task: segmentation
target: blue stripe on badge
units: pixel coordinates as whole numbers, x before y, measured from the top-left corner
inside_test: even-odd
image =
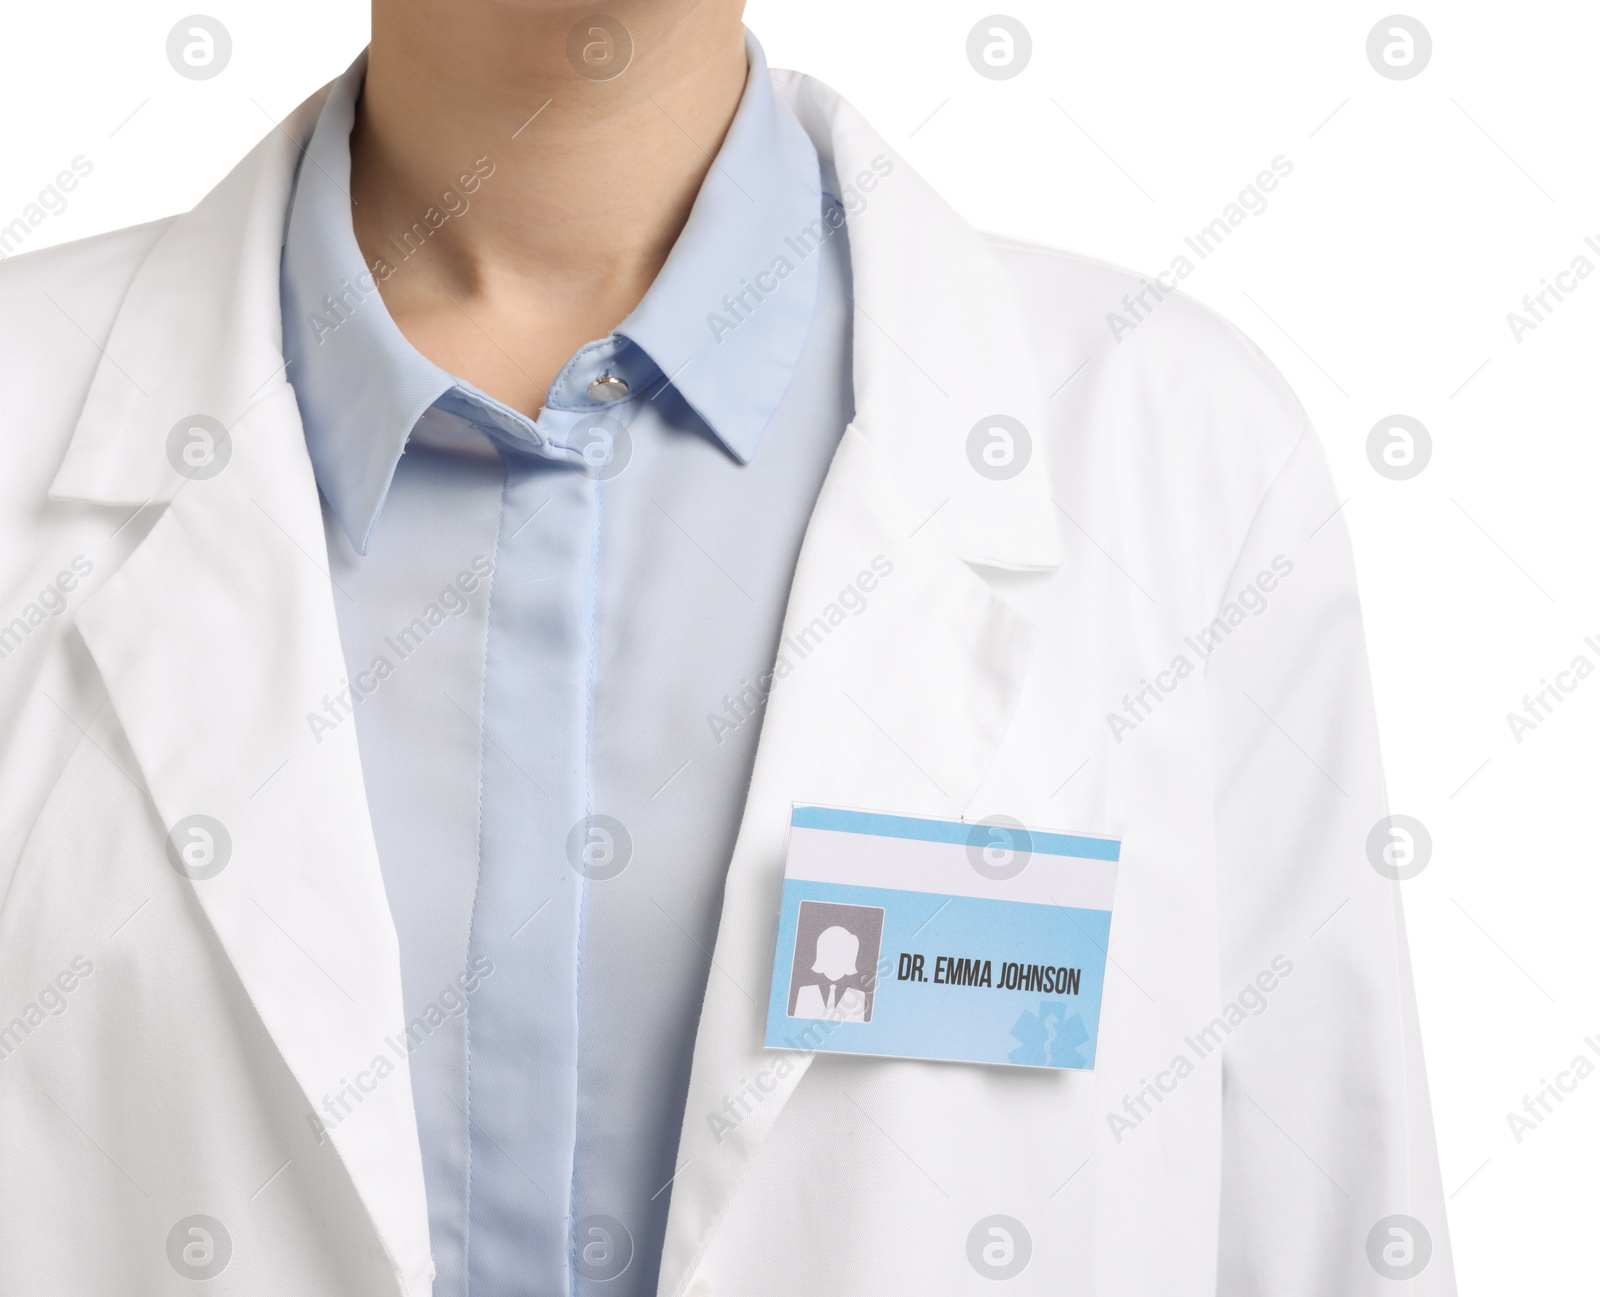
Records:
[[[825,807],[796,805],[792,812],[791,826],[876,836],[965,845],[978,822],[940,820]],[[1039,853],[1116,862],[1120,855],[1120,840],[1030,830],[1031,849]]]

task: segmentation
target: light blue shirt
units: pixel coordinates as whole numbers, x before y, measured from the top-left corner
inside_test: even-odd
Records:
[[[682,1120],[693,1044],[722,895],[801,534],[851,409],[849,261],[842,215],[812,143],[773,91],[761,48],[749,38],[750,75],[736,116],[671,255],[643,301],[613,334],[580,347],[561,371],[533,421],[429,362],[400,334],[379,293],[448,221],[465,219],[516,141],[494,138],[441,185],[440,201],[366,263],[352,231],[349,142],[366,56],[335,83],[300,166],[283,255],[284,347],[323,501],[332,577],[348,674],[305,720],[315,735],[355,724],[377,845],[400,945],[407,1034],[440,1297],[654,1293]]]

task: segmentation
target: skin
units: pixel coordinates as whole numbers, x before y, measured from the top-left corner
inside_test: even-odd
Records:
[[[370,64],[351,139],[353,216],[356,236],[368,263],[385,255],[397,271],[380,286],[385,305],[406,338],[427,358],[521,412],[537,415],[552,380],[576,348],[609,334],[641,300],[675,243],[739,103],[747,73],[740,0],[619,0],[605,9],[633,35],[633,59],[622,74],[604,82],[584,78],[568,60],[568,34],[595,9],[536,0],[373,0]],[[438,226],[415,256],[399,261],[388,239],[412,226],[481,157],[495,168],[470,197],[467,210]]]

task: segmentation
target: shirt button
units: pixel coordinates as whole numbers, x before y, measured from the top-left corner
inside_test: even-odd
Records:
[[[589,383],[587,390],[588,396],[593,400],[606,404],[614,403],[627,397],[630,391],[629,386],[623,379],[610,374],[602,374]]]

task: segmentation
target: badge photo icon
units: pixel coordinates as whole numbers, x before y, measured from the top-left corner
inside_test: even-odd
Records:
[[[877,969],[885,914],[882,908],[804,900],[799,907],[789,990],[788,1017],[862,1023],[871,1022]]]

